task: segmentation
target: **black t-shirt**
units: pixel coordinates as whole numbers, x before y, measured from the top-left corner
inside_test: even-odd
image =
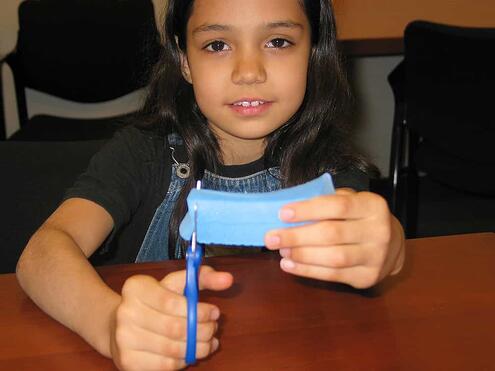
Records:
[[[169,146],[165,138],[151,131],[145,131],[130,125],[117,133],[91,160],[87,169],[66,193],[64,199],[77,197],[91,200],[107,210],[113,219],[114,229],[104,245],[105,256],[104,261],[108,263],[126,263],[134,261],[156,209],[165,198],[169,185],[172,161]],[[335,187],[349,187],[359,191],[369,189],[369,178],[364,172],[355,169],[333,175]],[[218,175],[229,177],[243,177],[264,170],[263,158],[248,164],[219,167]],[[182,150],[175,150],[174,157],[180,162],[185,161]]]

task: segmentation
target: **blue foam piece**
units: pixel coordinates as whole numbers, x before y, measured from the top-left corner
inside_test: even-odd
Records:
[[[285,223],[280,220],[278,214],[281,207],[289,203],[305,200],[322,195],[335,193],[331,175],[326,173],[321,176],[304,184],[276,191],[263,193],[236,193],[217,191],[205,189],[191,189],[187,199],[188,211],[180,225],[179,232],[181,237],[186,240],[190,240],[193,232],[193,215],[194,205],[197,204],[197,242],[205,244],[215,244],[245,246],[264,246],[264,236],[269,230],[305,224],[306,223]]]

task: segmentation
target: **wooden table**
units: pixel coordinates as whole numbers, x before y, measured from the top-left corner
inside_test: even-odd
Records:
[[[237,284],[224,293],[202,293],[202,299],[218,304],[223,312],[221,327],[221,349],[211,358],[198,364],[198,370],[406,370],[494,370],[493,347],[495,340],[495,233],[485,233],[413,240],[407,241],[407,264],[401,274],[372,289],[360,291],[341,285],[318,282],[294,277],[282,272],[278,265],[279,258],[274,254],[214,258],[208,259],[208,264],[233,273]],[[112,362],[95,352],[77,336],[44,314],[26,297],[18,286],[14,275],[1,275],[0,280],[0,370],[113,370]],[[126,277],[140,272],[160,278],[168,272],[183,267],[183,261],[106,267],[99,270],[104,279],[118,291]]]
[[[351,55],[377,55],[400,54],[403,48],[402,39],[405,27],[410,21],[419,19],[462,26],[481,27],[495,27],[495,0],[489,0],[358,0],[333,0],[337,19],[339,39],[343,41],[344,51]]]

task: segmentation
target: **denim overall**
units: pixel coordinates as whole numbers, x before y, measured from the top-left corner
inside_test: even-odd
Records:
[[[181,190],[187,179],[182,179],[177,175],[178,163],[172,163],[172,168],[169,188],[164,199],[157,209],[154,215],[136,258],[136,262],[142,262],[166,260],[173,258],[177,259],[182,258],[182,253],[178,246],[175,250],[175,256],[169,258],[168,249],[168,228],[169,222],[173,209]],[[214,174],[206,170],[202,182],[202,188],[222,191],[246,193],[275,191],[281,188],[280,177],[280,172],[278,167],[274,167],[248,176],[237,178],[229,178]],[[173,134],[168,136],[169,145],[172,147],[182,144],[182,140],[176,135]],[[206,247],[207,255],[213,255],[208,253],[208,247]]]

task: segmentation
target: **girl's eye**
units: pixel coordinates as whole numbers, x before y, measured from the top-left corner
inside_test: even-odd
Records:
[[[281,38],[276,38],[274,39],[269,41],[266,45],[268,48],[286,48],[292,45],[292,43],[285,39]]]
[[[228,46],[225,42],[219,41],[214,41],[207,45],[205,49],[210,52],[219,52],[229,50],[228,47]]]

